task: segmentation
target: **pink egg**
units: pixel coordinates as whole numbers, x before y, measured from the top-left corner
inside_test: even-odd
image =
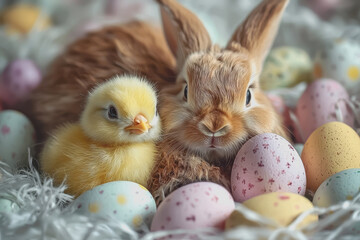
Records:
[[[217,184],[209,182],[199,182],[183,186],[170,194],[160,205],[153,219],[151,229],[152,231],[182,229],[194,229],[208,227],[213,227],[223,229],[226,220],[234,209],[235,205],[234,201],[230,193],[223,187]]]
[[[291,144],[286,140],[280,136],[272,133],[265,133],[256,136],[247,141],[242,147],[236,157],[233,166],[231,176],[231,183],[232,193],[235,201],[242,202],[255,196],[265,193],[280,191],[290,192],[304,195],[306,188],[306,182],[305,169],[299,155]]]
[[[310,84],[306,89],[298,101],[296,109],[296,113],[303,137],[304,142],[315,129],[326,123],[334,121],[339,121],[336,116],[336,107],[338,107],[342,114],[343,118],[343,122],[351,127],[354,127],[354,116],[352,112],[345,103],[345,101],[349,100],[349,95],[342,85],[340,85],[337,81],[329,79],[320,79]]]
[[[42,78],[40,70],[37,67],[31,60],[23,59],[19,59],[21,60],[16,60],[7,65],[2,74],[0,80],[0,97],[5,105],[12,106],[21,100],[25,99],[32,90],[38,86]]]
[[[282,116],[285,125],[288,126],[290,123],[291,122],[289,113],[290,109],[288,107],[285,103],[282,97],[279,96],[274,94],[267,94],[267,95],[271,102],[274,108],[279,115]]]

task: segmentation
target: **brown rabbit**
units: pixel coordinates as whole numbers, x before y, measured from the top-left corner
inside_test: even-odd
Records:
[[[165,35],[169,46],[177,59],[178,76],[175,84],[165,87],[160,93],[160,115],[163,119],[164,133],[163,139],[159,145],[159,158],[149,183],[150,189],[158,204],[170,192],[187,183],[199,181],[210,181],[221,184],[229,189],[230,174],[233,161],[238,151],[244,142],[255,135],[268,132],[272,132],[287,138],[287,132],[283,129],[281,120],[272,107],[269,100],[259,87],[258,77],[261,72],[263,62],[273,42],[283,12],[289,0],[265,0],[251,12],[243,24],[238,27],[225,49],[213,45],[205,28],[196,16],[173,0],[158,0],[161,6],[161,11]]]
[[[34,124],[37,131],[40,143],[46,139],[47,135],[59,125],[69,122],[73,122],[78,120],[86,101],[87,94],[95,85],[104,81],[112,77],[117,74],[127,73],[145,76],[159,87],[168,84],[176,79],[175,64],[175,59],[166,44],[166,41],[160,29],[157,29],[145,23],[139,22],[133,22],[124,25],[107,27],[96,32],[91,33],[71,44],[62,55],[58,57],[43,80],[41,84],[31,95],[29,100],[24,106],[20,106],[21,110],[27,114]]]

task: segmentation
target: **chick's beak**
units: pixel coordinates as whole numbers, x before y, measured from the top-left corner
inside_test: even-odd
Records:
[[[148,121],[143,115],[139,114],[134,118],[133,124],[126,127],[125,130],[129,131],[131,133],[140,135],[141,134],[148,132],[148,131],[151,127],[150,123],[149,125],[148,122]]]

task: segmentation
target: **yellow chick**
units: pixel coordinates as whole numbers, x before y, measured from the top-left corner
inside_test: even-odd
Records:
[[[123,180],[136,182],[146,187],[148,179],[154,164],[156,151],[155,142],[160,137],[161,123],[156,107],[157,99],[154,88],[147,81],[131,76],[118,76],[96,87],[89,95],[85,107],[78,124],[69,124],[57,130],[51,138],[46,142],[40,157],[41,170],[53,177],[56,184],[60,184],[65,180],[68,187],[67,193],[77,196],[86,191],[106,182]]]

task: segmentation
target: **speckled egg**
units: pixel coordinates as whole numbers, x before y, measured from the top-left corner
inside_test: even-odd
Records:
[[[314,76],[317,78],[330,78],[340,82],[347,90],[351,95],[359,92],[360,88],[360,44],[350,40],[346,39],[337,39],[335,40],[330,40],[324,43],[322,48],[316,55],[314,65]]]
[[[5,9],[1,15],[2,22],[5,26],[8,33],[18,33],[25,34],[31,31],[35,27],[39,30],[43,30],[49,28],[51,25],[51,21],[49,17],[39,8],[33,5],[25,4],[17,4]]]
[[[19,112],[11,110],[0,111],[0,161],[7,163],[12,169],[15,169],[29,165],[28,164],[28,150],[31,150],[34,145],[36,137],[35,136],[35,131],[33,126],[26,116]]]
[[[81,195],[72,203],[71,207],[75,209],[77,213],[86,214],[86,215],[95,216],[110,217],[126,223],[131,227],[136,229],[145,224],[149,227],[156,210],[156,204],[151,194],[146,188],[139,184],[128,181],[113,181],[115,182],[110,182],[97,186]]]
[[[329,177],[341,171],[352,168],[360,168],[360,163],[359,159],[360,153],[360,139],[357,133],[352,128],[345,124],[340,122],[331,122],[321,126],[314,131],[307,140],[302,151],[301,158],[304,164],[307,178],[307,188],[314,192],[317,190],[321,183],[325,181]]]
[[[290,224],[302,213],[313,208],[312,203],[306,198],[300,195],[292,193],[282,192],[273,192],[271,193],[263,194],[250,199],[242,203],[246,207],[251,210],[263,216],[268,219],[273,221],[275,226],[284,227]],[[226,223],[226,229],[233,228],[239,226],[256,226],[257,224],[247,219],[242,213],[238,211],[234,211],[229,218]],[[317,221],[318,217],[314,214],[310,214],[301,222],[296,226],[299,228],[305,226],[309,224]]]
[[[336,111],[340,111],[343,118],[343,122],[352,127],[354,126],[354,115],[350,108],[346,105],[345,101],[350,99],[346,90],[336,81],[329,79],[321,79],[310,84],[303,93],[298,101],[296,109],[296,114],[303,136],[303,141],[305,141],[316,128],[328,122],[334,121],[338,121],[336,114]]]
[[[12,62],[6,66],[0,78],[0,99],[9,106],[13,106],[14,105],[21,100],[24,100],[28,96],[30,92],[40,84],[42,77],[41,73],[37,66],[30,60],[26,59],[20,59]]]
[[[231,194],[223,187],[217,184],[210,182],[199,182],[186,185],[172,192],[160,205],[154,217],[151,228],[152,231],[182,229],[193,229],[209,227],[213,227],[223,229],[224,227],[225,221],[234,209],[235,205]]]
[[[286,87],[291,87],[303,81],[307,82],[311,81],[312,77],[312,62],[308,54],[304,50],[292,47],[279,47],[271,50],[266,60],[265,61],[262,73],[260,76],[260,85],[262,89],[267,90]]]
[[[351,169],[344,170],[333,175],[328,178],[320,185],[315,194],[313,200],[313,205],[321,207],[328,207],[335,204],[348,200],[352,200],[356,195],[360,193],[360,168],[355,168]]]
[[[272,133],[265,133],[256,136],[247,141],[242,147],[236,157],[233,166],[231,176],[231,188],[234,199],[238,202],[242,202],[255,196],[265,193],[279,191],[284,191],[296,193],[304,195],[306,187],[306,179],[304,167],[299,155],[291,144],[286,140],[280,136]]]

